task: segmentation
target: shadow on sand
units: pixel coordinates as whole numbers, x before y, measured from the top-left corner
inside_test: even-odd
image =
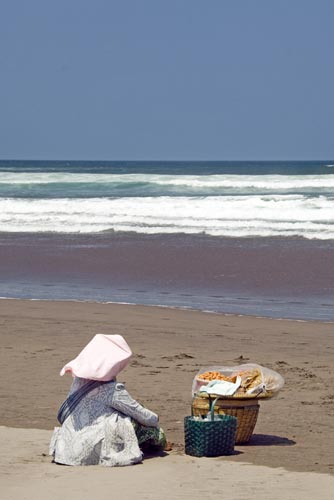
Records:
[[[292,446],[296,444],[296,441],[283,437],[274,435],[258,434],[253,434],[250,440],[247,444],[247,445],[254,446]]]

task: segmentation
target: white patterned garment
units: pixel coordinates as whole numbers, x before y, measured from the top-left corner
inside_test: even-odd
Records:
[[[158,427],[158,416],[135,401],[126,390],[124,384],[115,382],[102,384],[85,395],[70,415],[66,419],[61,427],[55,427],[50,444],[50,453],[54,458],[55,462],[68,465],[87,465],[124,466],[141,462],[142,455],[130,416],[144,426],[153,427]],[[90,381],[86,379],[75,377],[71,387],[70,394],[79,389]]]

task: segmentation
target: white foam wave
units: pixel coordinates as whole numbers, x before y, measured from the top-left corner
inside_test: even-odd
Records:
[[[41,184],[65,183],[106,184],[136,184],[144,183],[159,186],[200,189],[201,188],[244,189],[273,190],[278,192],[282,190],[307,189],[327,189],[334,188],[334,175],[332,174],[318,176],[314,175],[297,176],[289,175],[195,175],[167,175],[145,174],[96,174],[90,173],[82,174],[57,172],[39,173],[20,173],[2,172],[0,179],[0,184],[28,185]],[[329,167],[333,165],[326,165]]]
[[[263,196],[215,197],[179,198],[162,197],[103,199],[99,198],[83,199],[0,199],[0,231],[5,232],[48,232],[71,233],[93,233],[105,231],[132,231],[140,233],[184,233],[193,234],[202,233],[215,236],[302,236],[306,238],[334,239],[334,200],[323,197],[309,198],[300,195],[274,196]]]
[[[156,179],[155,182],[161,185],[170,185],[199,188],[200,187],[212,187],[231,188],[269,190],[273,190],[277,191],[282,190],[324,188],[334,187],[334,175],[312,176],[287,176],[269,175],[265,176],[259,175],[242,176],[236,175],[212,175],[208,176],[183,176],[180,178],[176,177]]]

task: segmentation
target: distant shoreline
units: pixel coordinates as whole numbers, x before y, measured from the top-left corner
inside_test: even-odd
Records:
[[[275,321],[288,321],[300,323],[321,323],[330,324],[334,323],[334,320],[308,319],[301,319],[285,317],[279,317],[263,316],[255,314],[247,314],[223,312],[224,311],[207,310],[183,306],[172,306],[160,304],[145,304],[126,302],[101,301],[73,299],[51,299],[31,298],[9,297],[0,297],[0,301],[19,301],[43,302],[66,303],[76,303],[92,305],[96,304],[122,306],[150,308],[157,308],[174,310],[179,311],[183,311],[196,312],[204,314],[213,314],[228,317],[234,317],[259,319],[263,319]]]

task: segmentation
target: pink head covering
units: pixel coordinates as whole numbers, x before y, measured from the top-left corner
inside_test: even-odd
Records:
[[[118,335],[112,335],[96,334],[93,338],[79,354],[76,358],[65,365],[60,372],[61,377],[67,372],[71,372],[73,376],[94,380],[104,381],[108,381],[114,378],[129,362],[132,353],[128,345],[122,336]]]

